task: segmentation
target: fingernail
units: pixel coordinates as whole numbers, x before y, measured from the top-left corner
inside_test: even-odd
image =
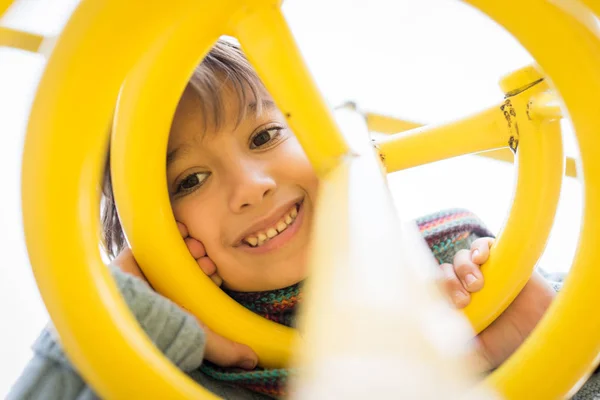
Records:
[[[476,249],[472,251],[471,259],[474,260],[477,256],[478,258],[479,252],[479,251],[480,250]]]
[[[251,370],[255,368],[256,364],[256,363],[254,360],[250,359],[246,360],[245,360],[240,363],[240,367],[244,369]]]
[[[470,273],[465,276],[465,282],[468,287],[469,287],[477,281],[477,278],[472,274]]]
[[[466,296],[463,292],[459,291],[455,291],[457,292],[454,292],[454,300],[457,305],[459,305],[463,302],[466,301]]]

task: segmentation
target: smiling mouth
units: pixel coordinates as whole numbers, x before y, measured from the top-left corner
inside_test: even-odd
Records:
[[[292,225],[293,225],[297,217],[302,201],[295,204],[287,211],[283,215],[275,224],[262,230],[253,233],[245,237],[241,242],[253,248],[261,247],[284,232]]]

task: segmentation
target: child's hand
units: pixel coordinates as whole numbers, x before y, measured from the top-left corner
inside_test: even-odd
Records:
[[[183,238],[190,253],[194,258],[203,272],[219,287],[222,285],[222,278],[218,275],[216,265],[208,256],[203,244],[199,241],[189,236],[188,230],[184,224],[178,222],[177,225],[180,233]]]
[[[555,295],[554,291],[538,273],[535,272],[519,294],[506,310],[489,326],[477,336],[478,364],[482,369],[488,371],[498,367],[519,347],[535,327],[551,303]],[[457,308],[464,308],[471,300],[470,294],[483,288],[484,281],[480,269],[481,265],[488,260],[491,247],[495,240],[491,238],[481,238],[473,242],[470,251],[462,250],[457,253],[453,264],[442,264],[445,288]]]
[[[222,367],[239,367],[245,369],[252,369],[256,367],[258,361],[258,357],[251,348],[246,345],[231,341],[215,333],[202,323],[201,321],[197,320],[202,327],[205,333],[205,348],[204,358],[209,361]],[[208,275],[214,283],[220,286],[223,282],[216,272],[216,266],[208,257],[202,243],[190,237],[186,227],[182,224],[178,222],[178,228],[190,252],[204,273]],[[131,250],[127,248],[120,253],[113,263],[116,266],[124,272],[131,274],[147,282],[147,280],[135,259]]]
[[[508,308],[489,326],[478,335],[479,354],[486,361],[489,366],[488,370],[496,368],[506,360],[523,342],[535,327],[551,303],[556,294],[554,290],[542,276],[535,271],[531,278]]]
[[[465,307],[470,303],[471,299],[470,293],[476,292],[482,289],[484,284],[484,279],[480,269],[481,265],[485,263],[489,257],[490,246],[494,243],[494,239],[486,237],[478,239],[473,242],[470,250],[460,250],[455,256],[452,264],[442,264],[441,268],[443,272],[443,287],[455,306],[460,309]]]
[[[215,264],[207,255],[203,244],[199,241],[189,236],[187,229],[184,224],[178,222],[177,225],[180,233],[184,239],[189,252],[194,258],[203,272],[210,277],[213,282],[218,286],[221,286],[222,280],[218,274]],[[126,273],[128,273],[137,277],[148,283],[146,278],[134,257],[130,248],[126,248],[117,256],[113,262],[113,264]]]

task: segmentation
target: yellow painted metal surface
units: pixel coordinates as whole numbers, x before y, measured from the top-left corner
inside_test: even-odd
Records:
[[[600,281],[600,271],[596,266],[600,251],[597,245],[597,234],[600,230],[600,165],[600,115],[597,110],[597,97],[600,91],[600,42],[597,36],[578,20],[557,7],[558,2],[531,0],[527,2],[511,0],[500,3],[482,0],[468,1],[481,9],[515,35],[551,78],[565,104],[573,123],[579,143],[581,158],[582,177],[584,185],[584,211],[580,242],[571,272],[562,291],[537,328],[518,351],[493,374],[491,381],[507,399],[552,399],[566,396],[585,374],[590,372],[600,351],[600,319],[596,316],[592,306],[600,301],[600,294],[595,283]],[[577,60],[576,64],[568,63],[564,60]]]
[[[44,41],[44,37],[40,35],[0,26],[0,47],[10,47],[32,52],[37,52]]]
[[[27,246],[32,267],[43,299],[56,327],[66,352],[86,381],[90,383],[101,397],[115,399],[213,398],[167,360],[151,343],[128,310],[99,255],[99,196],[98,185],[103,169],[109,122],[112,115],[119,88],[127,72],[150,44],[171,27],[174,21],[183,18],[199,5],[196,1],[171,1],[168,7],[152,5],[144,1],[96,1],[84,0],[72,16],[56,46],[43,76],[32,108],[23,157],[22,186],[24,226]],[[211,15],[216,18],[218,10],[212,10]]]

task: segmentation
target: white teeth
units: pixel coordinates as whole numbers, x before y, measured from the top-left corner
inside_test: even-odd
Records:
[[[258,234],[258,243],[259,245],[266,241],[268,236],[261,232],[261,233]]]
[[[279,221],[276,227],[277,231],[280,233],[286,229],[287,228],[287,224],[283,221]]]
[[[260,232],[255,235],[257,236],[249,236],[244,239],[244,241],[253,247],[261,246],[262,244],[276,236],[280,233],[287,229],[288,225],[289,225],[294,221],[298,213],[296,205],[281,220],[277,222],[276,226],[269,228],[266,232]]]
[[[269,230],[268,228],[267,235],[270,239],[271,238],[275,237],[277,234],[278,233],[276,229],[272,228],[270,228]]]

